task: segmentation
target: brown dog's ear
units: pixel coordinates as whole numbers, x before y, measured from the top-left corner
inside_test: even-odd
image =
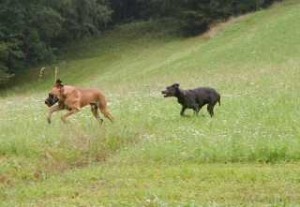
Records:
[[[57,87],[63,87],[62,81],[59,79],[57,79],[55,85]]]

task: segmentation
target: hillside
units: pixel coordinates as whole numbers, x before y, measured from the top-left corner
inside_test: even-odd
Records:
[[[53,124],[47,125],[46,118],[48,110],[43,103],[53,83],[53,66],[47,67],[44,81],[38,81],[38,71],[34,70],[30,75],[31,83],[18,86],[6,92],[0,99],[0,165],[0,206],[294,206],[300,203],[299,165],[300,161],[300,100],[299,96],[300,60],[300,3],[295,0],[289,0],[265,10],[232,19],[225,23],[217,25],[204,35],[191,38],[182,38],[172,35],[172,30],[163,30],[164,22],[141,22],[116,28],[99,39],[85,40],[68,48],[58,65],[60,78],[67,84],[100,88],[108,96],[110,109],[117,120],[112,124],[107,119],[101,128],[93,118],[88,108],[71,117],[67,125],[61,124],[60,117],[64,112],[53,115]],[[210,118],[204,106],[198,117],[187,111],[188,117],[179,117],[180,107],[174,98],[164,99],[161,94],[163,88],[178,81],[183,89],[201,86],[212,86],[222,94],[222,105],[215,108],[216,117]]]

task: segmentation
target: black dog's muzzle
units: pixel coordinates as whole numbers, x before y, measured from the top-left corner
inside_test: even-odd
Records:
[[[166,91],[161,91],[162,95],[164,95],[165,98],[168,97],[172,96],[169,92],[168,90],[164,90]]]

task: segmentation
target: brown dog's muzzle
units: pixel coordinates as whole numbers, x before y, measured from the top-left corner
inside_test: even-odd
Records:
[[[45,104],[49,107],[53,106],[53,105],[59,101],[59,99],[54,95],[50,93],[49,93],[48,97],[45,101]]]

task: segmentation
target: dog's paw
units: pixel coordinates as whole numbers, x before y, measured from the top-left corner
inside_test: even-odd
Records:
[[[97,119],[99,120],[100,125],[102,125],[104,121],[102,118]]]

